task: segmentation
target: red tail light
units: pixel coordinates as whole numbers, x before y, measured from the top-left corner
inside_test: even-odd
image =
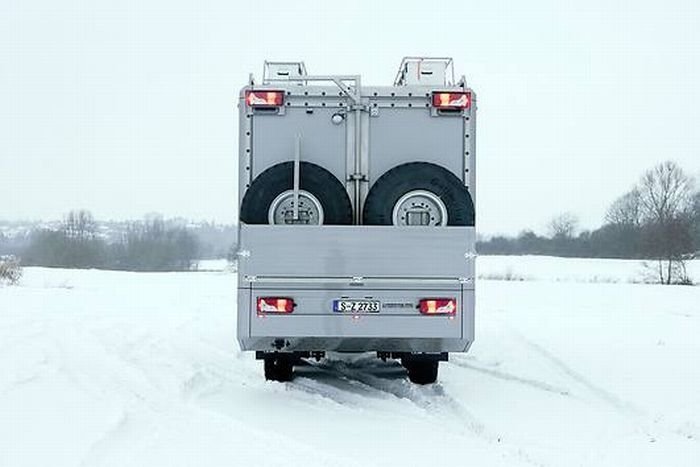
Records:
[[[258,313],[291,313],[295,306],[294,299],[283,297],[257,297],[257,309]]]
[[[433,92],[432,97],[432,102],[433,106],[439,109],[468,109],[471,105],[471,92]]]
[[[456,299],[452,298],[429,298],[427,299],[423,299],[419,301],[419,309],[422,314],[433,315],[452,315],[456,313],[457,307]]]
[[[255,90],[248,90],[245,94],[246,104],[251,107],[278,107],[283,105],[284,97],[284,91]]]

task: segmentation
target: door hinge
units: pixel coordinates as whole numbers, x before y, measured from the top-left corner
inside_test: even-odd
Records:
[[[476,252],[472,251],[467,251],[464,255],[465,259],[470,260],[476,259],[478,255]]]

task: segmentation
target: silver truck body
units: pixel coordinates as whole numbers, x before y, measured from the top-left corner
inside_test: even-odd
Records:
[[[375,181],[394,166],[413,161],[431,162],[457,175],[475,199],[475,96],[462,79],[456,83],[448,75],[452,60],[404,59],[394,86],[362,86],[360,76],[309,76],[301,63],[267,63],[262,84],[249,83],[240,93],[239,203],[254,179],[265,170],[284,161],[307,161],[327,169],[344,184],[354,212],[354,225],[241,225],[238,243],[238,339],[242,349],[266,352],[326,352],[437,353],[467,351],[474,339],[474,292],[475,228],[471,226],[362,226],[362,206]],[[456,112],[441,111],[430,104],[433,91],[470,90],[472,102],[469,108]],[[457,300],[457,313],[449,316],[425,316],[416,309],[420,298],[452,296]],[[293,297],[297,306],[292,313],[280,315],[259,314],[255,302],[261,296]],[[284,91],[284,106],[261,109],[247,105],[245,97],[248,90]],[[378,300],[382,306],[378,313],[339,313],[333,310],[333,301],[340,299]]]

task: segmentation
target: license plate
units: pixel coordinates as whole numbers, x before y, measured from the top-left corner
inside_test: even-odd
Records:
[[[351,313],[376,313],[380,312],[380,301],[376,300],[350,300],[342,299],[333,301],[333,311],[342,313],[346,312]]]

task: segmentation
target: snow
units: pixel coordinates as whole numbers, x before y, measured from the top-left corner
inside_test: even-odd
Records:
[[[700,287],[663,286],[625,283],[635,265],[607,260],[565,260],[531,257],[479,258],[479,274],[500,274],[508,268],[530,275],[531,281],[479,280],[477,287],[477,340],[469,354],[454,354],[440,368],[439,384],[423,387],[411,385],[400,367],[363,355],[350,358],[335,356],[312,367],[299,369],[293,383],[266,382],[252,354],[240,352],[235,339],[235,275],[227,272],[139,273],[27,268],[20,287],[0,287],[0,466],[136,466],[247,465],[327,466],[444,465],[514,466],[700,466]],[[617,283],[591,281],[591,277],[619,279]]]
[[[223,271],[231,268],[231,265],[228,260],[224,259],[214,259],[212,260],[201,260],[197,261],[197,265],[196,269],[199,271]]]
[[[538,256],[480,256],[477,263],[478,274],[479,278],[486,279],[514,280],[521,281],[539,280],[572,282],[635,283],[653,282],[656,278],[654,269],[650,270],[645,264],[656,266],[654,262],[649,263],[641,260],[620,260],[581,258],[569,258]],[[700,260],[686,261],[688,275],[700,283]]]

